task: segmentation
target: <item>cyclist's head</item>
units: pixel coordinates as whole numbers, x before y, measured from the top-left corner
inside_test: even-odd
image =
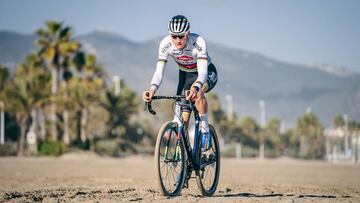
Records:
[[[182,15],[175,15],[170,21],[168,25],[168,29],[170,33],[170,34],[175,35],[187,34],[188,30],[189,32],[190,24],[186,17]]]
[[[172,41],[176,47],[176,48],[181,49],[185,47],[186,43],[187,36],[189,32],[190,25],[188,21],[185,16],[180,15],[176,15],[178,16],[174,16],[170,21],[168,27],[168,29],[170,33]]]

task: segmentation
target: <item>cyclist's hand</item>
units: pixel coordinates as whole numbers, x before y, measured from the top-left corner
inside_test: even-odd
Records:
[[[150,102],[155,93],[153,90],[151,90],[143,92],[143,100],[146,102]]]
[[[190,87],[192,88],[184,93],[186,93],[186,100],[189,100],[194,101],[196,99],[197,95],[197,93],[198,93],[194,87]]]

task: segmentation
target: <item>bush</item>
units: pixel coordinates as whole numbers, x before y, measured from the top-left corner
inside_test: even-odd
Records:
[[[276,158],[281,156],[282,154],[282,152],[276,149],[275,149],[268,147],[265,146],[265,157],[268,158]]]
[[[101,155],[115,156],[117,153],[119,149],[119,140],[117,139],[103,139],[101,140],[97,140],[95,144],[95,152]]]
[[[59,156],[62,154],[63,150],[63,146],[61,142],[59,141],[54,141],[47,139],[44,141],[39,142],[38,149],[38,155],[43,156]]]
[[[0,145],[0,156],[16,156],[17,154],[17,143],[15,142],[11,142],[9,143],[5,143],[4,145]]]
[[[258,148],[253,148],[247,145],[242,145],[241,150],[241,154],[242,158],[246,158],[253,157],[251,158],[258,156]],[[221,155],[224,157],[236,157],[236,146],[234,145],[228,145],[226,148],[221,151]]]

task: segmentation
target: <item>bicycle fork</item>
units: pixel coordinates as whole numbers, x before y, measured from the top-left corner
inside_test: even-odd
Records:
[[[180,138],[180,132],[178,132],[177,135],[177,140],[175,150],[175,152],[172,158],[174,162],[175,161],[180,161],[181,159]],[[166,139],[166,143],[164,155],[164,161],[169,161],[168,158],[169,148],[171,136],[171,130],[170,130],[168,131],[167,132]]]
[[[180,146],[181,142],[180,141],[181,137],[182,127],[179,127],[179,129],[177,135],[177,142],[175,155],[175,159],[176,161],[180,161],[181,159],[181,151]]]

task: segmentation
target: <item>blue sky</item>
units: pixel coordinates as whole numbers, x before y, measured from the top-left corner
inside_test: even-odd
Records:
[[[356,0],[226,0],[181,0],[176,1],[162,0],[158,1],[122,0],[31,0],[24,1],[18,0],[0,0],[0,30],[8,30],[29,33],[44,25],[44,21],[49,19],[62,20],[68,25],[74,27],[76,36],[96,30],[105,30],[117,33],[136,41],[143,41],[167,34],[167,24],[172,15],[181,14],[187,16],[191,24],[191,31],[201,34],[205,39],[229,46],[260,53],[279,60],[302,64],[312,62],[319,62],[331,64],[342,65],[350,69],[360,72],[360,1]]]

